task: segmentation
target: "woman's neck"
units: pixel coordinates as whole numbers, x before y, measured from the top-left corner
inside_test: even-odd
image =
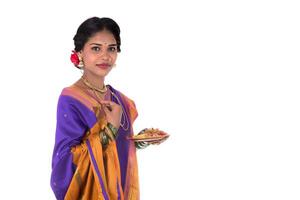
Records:
[[[84,73],[83,76],[84,78],[88,80],[88,82],[94,86],[94,87],[102,89],[104,86],[104,77],[101,77],[93,75],[88,73]]]

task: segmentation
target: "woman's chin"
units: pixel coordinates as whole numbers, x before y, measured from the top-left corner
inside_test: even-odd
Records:
[[[112,68],[103,69],[96,67],[98,68],[88,69],[87,68],[85,69],[87,73],[92,74],[94,75],[92,76],[103,77],[104,77],[108,75]]]
[[[111,69],[104,69],[106,70],[100,69],[101,70],[98,69],[95,73],[97,76],[104,77],[108,75]]]

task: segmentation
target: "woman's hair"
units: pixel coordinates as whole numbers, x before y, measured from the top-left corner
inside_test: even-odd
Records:
[[[117,52],[121,51],[120,47],[121,43],[120,33],[120,29],[118,25],[115,21],[110,18],[104,18],[106,17],[101,18],[95,17],[93,17],[86,20],[78,27],[77,32],[73,39],[75,47],[75,51],[78,52],[83,49],[83,48],[85,44],[88,40],[91,37],[96,33],[103,30],[106,30],[112,33],[117,43]]]

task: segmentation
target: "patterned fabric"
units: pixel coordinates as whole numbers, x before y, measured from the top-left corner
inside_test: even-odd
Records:
[[[99,132],[107,122],[104,116],[104,111],[100,109],[99,104],[79,87],[74,84],[63,89],[58,101],[57,112],[57,120],[55,142],[52,161],[51,186],[57,199],[61,200],[64,199],[68,200],[83,199],[92,200],[96,199],[113,200],[139,200],[139,187],[137,161],[135,144],[126,137],[133,135],[132,125],[138,115],[134,101],[129,98],[111,86],[107,85],[111,91],[115,93],[120,101],[120,104],[115,97],[111,95],[111,100],[121,105],[125,114],[129,120],[128,130],[125,130],[120,126],[117,139],[110,142],[104,149],[100,141]]]

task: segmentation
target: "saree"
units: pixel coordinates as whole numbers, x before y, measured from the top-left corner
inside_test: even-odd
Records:
[[[79,87],[74,84],[63,89],[59,97],[57,107],[57,119],[55,141],[52,159],[51,187],[55,195],[58,200],[74,200],[78,199],[87,200],[139,200],[139,187],[138,172],[135,143],[126,137],[134,135],[132,125],[138,115],[134,101],[129,98],[119,91],[108,85],[107,86],[117,97],[111,96],[111,100],[122,106],[124,115],[128,118],[127,130],[120,126],[116,140],[103,147],[100,140],[99,132],[107,122],[104,116],[104,112],[97,101],[88,95]]]

